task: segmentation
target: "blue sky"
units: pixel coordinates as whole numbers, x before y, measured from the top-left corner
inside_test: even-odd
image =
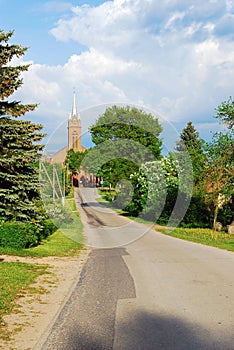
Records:
[[[73,87],[77,90],[78,109],[82,111],[98,105],[113,103],[135,104],[156,111],[180,133],[188,121],[192,121],[203,139],[211,139],[211,131],[221,130],[218,122],[213,116],[218,105],[233,94],[234,68],[234,5],[232,0],[200,0],[194,1],[186,0],[171,0],[167,1],[155,0],[69,1],[0,0],[0,28],[5,31],[14,29],[15,33],[11,41],[30,48],[21,61],[32,63],[29,71],[24,74],[24,85],[14,96],[25,103],[38,102],[40,106],[30,117],[33,121],[42,123],[49,135],[59,126],[65,130],[68,116],[71,108]],[[91,108],[82,121],[85,131],[97,117]]]

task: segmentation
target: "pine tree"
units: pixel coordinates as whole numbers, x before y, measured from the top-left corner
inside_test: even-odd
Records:
[[[190,120],[187,124],[187,125],[182,131],[180,135],[180,141],[177,141],[176,151],[182,151],[186,149],[189,151],[189,150],[194,149],[199,149],[200,151],[202,144],[200,137],[199,139],[199,134],[196,130],[191,121]]]
[[[175,148],[177,152],[182,153],[185,151],[187,151],[190,157],[191,162],[193,167],[193,171],[194,181],[196,185],[198,183],[201,176],[204,171],[205,161],[205,155],[203,149],[203,141],[204,140],[200,139],[199,134],[190,120],[182,131],[180,135],[180,140],[176,142],[176,148]]]
[[[16,119],[28,112],[33,110],[38,106],[35,104],[23,104],[19,101],[8,101],[9,97],[23,84],[23,79],[20,77],[21,73],[28,70],[29,65],[10,66],[11,59],[22,57],[27,49],[18,45],[9,44],[9,41],[13,34],[13,31],[6,33],[0,30],[0,135],[1,139],[0,152],[0,219],[4,221],[11,220],[20,220],[27,221],[37,218],[37,209],[36,202],[39,197],[38,169],[37,164],[43,146],[39,143],[45,134],[41,134],[42,125],[34,124],[28,120]]]

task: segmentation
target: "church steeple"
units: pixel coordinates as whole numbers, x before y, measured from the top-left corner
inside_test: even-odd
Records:
[[[77,111],[76,96],[75,90],[73,90],[73,102],[71,115],[71,119],[80,119],[80,116],[78,112]]]
[[[79,151],[83,151],[83,147],[81,141],[81,121],[80,116],[77,110],[76,97],[75,91],[73,91],[73,100],[72,109],[69,117],[68,124],[68,149],[74,149],[75,152]]]

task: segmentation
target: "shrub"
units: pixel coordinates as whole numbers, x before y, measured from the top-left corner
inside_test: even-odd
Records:
[[[57,228],[53,222],[49,219],[45,219],[45,220],[41,222],[42,229],[40,233],[40,238],[43,239],[47,238],[49,236],[54,233],[57,229]]]
[[[4,247],[8,247],[18,249],[27,248],[38,245],[40,238],[40,229],[38,225],[34,223],[22,222],[5,222],[0,225],[0,246]]]
[[[59,227],[63,224],[68,224],[73,222],[72,212],[70,208],[66,206],[64,206],[60,203],[53,202],[49,204],[47,204],[46,208],[47,214],[49,217],[57,227]]]
[[[225,226],[229,225],[234,219],[234,200],[232,200],[224,205],[220,210],[219,208],[218,216],[217,220],[223,224]]]
[[[106,192],[105,196],[104,194],[104,199],[107,201],[112,202],[114,198],[115,199],[116,198],[116,194],[108,192]]]
[[[182,227],[190,227],[194,228],[198,227],[203,228],[207,228],[211,227],[212,223],[211,211],[209,209],[203,198],[200,196],[192,196],[190,204],[184,217],[180,225]]]

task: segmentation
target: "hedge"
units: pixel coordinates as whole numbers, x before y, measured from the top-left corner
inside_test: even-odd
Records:
[[[39,224],[28,222],[5,222],[0,225],[0,246],[4,247],[8,247],[16,249],[28,248],[30,247],[37,246],[41,240],[45,238],[51,234],[56,230],[56,226],[49,220],[45,220]]]

